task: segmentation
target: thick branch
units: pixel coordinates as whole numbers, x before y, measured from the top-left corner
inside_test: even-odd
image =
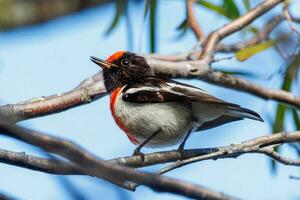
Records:
[[[158,164],[163,164],[171,162],[175,162],[181,159],[186,160],[194,158],[198,158],[198,161],[221,158],[236,158],[237,156],[244,155],[248,153],[255,153],[264,154],[281,163],[287,165],[296,166],[300,166],[300,160],[291,159],[281,156],[273,150],[273,143],[279,144],[295,142],[299,141],[300,135],[300,131],[296,132],[287,133],[291,140],[285,139],[285,134],[279,133],[256,138],[241,143],[222,147],[202,149],[191,149],[183,151],[183,158],[177,150],[169,151],[157,152],[144,155],[144,160],[142,160],[140,156],[134,156],[124,157],[108,160],[109,162],[135,168],[150,166]],[[79,170],[76,166],[69,162],[58,160],[41,158],[25,154],[26,153],[20,153],[4,150],[0,150],[0,162],[9,164],[29,169],[52,174],[75,175],[86,175]],[[260,147],[256,146],[259,144]]]
[[[80,171],[77,167],[77,166],[69,162],[62,161],[37,157],[36,156],[28,155],[24,152],[19,153],[2,149],[0,149],[0,162],[25,168],[32,170],[38,171],[51,174],[73,175],[77,175],[82,174]]]
[[[49,96],[18,103],[16,104],[10,104],[0,107],[0,114],[14,122],[44,116],[50,114],[61,112],[79,105],[85,104],[95,100],[105,95],[106,93],[101,74],[97,74],[82,82],[79,86],[72,90],[68,92]]]

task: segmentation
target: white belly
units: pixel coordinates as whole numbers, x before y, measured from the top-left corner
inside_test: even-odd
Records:
[[[117,100],[116,98],[115,109],[115,114],[129,130],[130,134],[137,138],[140,143],[150,137],[154,132],[159,131],[159,133],[152,139],[148,142],[146,146],[151,147],[163,147],[177,144],[181,142],[188,131],[192,129],[192,120],[191,109],[188,104],[176,103],[136,103],[126,102],[122,100],[121,96],[120,94]]]

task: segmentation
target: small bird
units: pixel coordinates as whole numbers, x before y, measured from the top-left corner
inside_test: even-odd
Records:
[[[119,51],[104,60],[91,56],[91,60],[102,68],[105,87],[110,96],[110,107],[111,113],[116,123],[126,134],[131,142],[138,146],[134,151],[133,155],[143,155],[140,151],[142,147],[164,147],[174,145],[180,143],[178,151],[183,154],[184,146],[191,132],[196,132],[216,127],[231,122],[247,118],[260,121],[264,121],[257,113],[249,109],[243,108],[236,104],[230,103],[217,98],[209,94],[205,91],[196,87],[178,82],[170,79],[163,78],[156,76],[150,67],[147,63],[145,58],[134,53]]]

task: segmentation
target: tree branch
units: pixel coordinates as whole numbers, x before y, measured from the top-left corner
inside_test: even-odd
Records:
[[[58,160],[42,158],[26,154],[25,152],[19,152],[21,153],[6,150],[2,149],[0,149],[0,162],[28,169],[42,172],[51,174],[72,175],[79,175],[83,173],[77,167],[77,166],[72,163],[60,160]]]
[[[193,7],[196,0],[186,0],[186,7],[187,19],[189,27],[190,27],[195,35],[196,39],[200,41],[204,39],[204,34],[201,28],[196,19],[196,16],[195,16]]]
[[[216,30],[211,33],[208,37],[204,44],[204,47],[200,55],[199,54],[200,59],[201,59],[208,63],[211,63],[213,54],[216,49],[217,44],[224,38],[240,30],[248,25],[256,19],[267,12],[280,3],[284,1],[285,0],[266,0],[251,10],[245,15],[244,15],[229,23],[223,27]]]
[[[164,168],[157,173],[162,174],[178,168],[192,163],[211,159],[215,160],[220,158],[224,158],[231,157],[235,158],[246,153],[257,153],[264,154],[279,162],[283,164],[296,166],[300,166],[300,160],[294,160],[279,156],[279,154],[274,151],[273,147],[274,143],[276,145],[287,143],[296,142],[300,142],[300,131],[297,131],[289,133],[279,133],[266,136],[259,137],[255,139],[247,141],[241,143],[219,148],[219,151],[209,154],[187,159],[182,161],[179,161]]]
[[[74,89],[68,92],[63,93],[26,101],[15,104],[10,104],[0,107],[0,114],[12,121],[16,122],[37,117],[41,117],[50,114],[61,112],[79,105],[89,103],[107,94],[106,93],[101,73],[95,75],[86,79],[78,86]]]
[[[190,159],[199,159],[196,161],[211,160],[215,160],[221,158],[236,158],[241,155],[249,153],[255,153],[264,154],[285,165],[300,166],[300,160],[291,159],[281,156],[273,150],[274,145],[296,142],[300,140],[300,131],[296,132],[291,132],[286,134],[280,133],[259,137],[241,143],[222,147],[198,149],[186,149],[183,153],[183,158],[177,150],[157,152],[144,155],[144,159],[137,155],[106,160],[113,164],[117,164],[136,168],[150,166],[158,164],[163,164],[171,162],[177,162],[181,159],[185,162]],[[26,153],[19,153],[0,149],[0,162],[38,171],[52,174],[73,175],[88,175],[81,172],[74,164],[65,161],[41,158],[25,154]]]
[[[201,61],[188,61],[174,62],[152,59],[147,59],[147,61],[157,74],[167,75],[179,78],[197,78],[216,85],[249,93],[267,100],[274,100],[288,104],[300,108],[300,98],[286,91],[282,90],[267,88],[262,86],[234,76],[215,71],[209,68]],[[68,92],[64,93],[18,103],[16,104],[11,104],[0,106],[0,114],[9,119],[15,122],[60,112],[64,111],[77,106],[89,103],[106,95],[101,71],[95,75],[85,80],[76,88]]]
[[[235,52],[245,48],[246,47],[252,45],[257,44],[265,40],[267,40],[272,31],[284,20],[284,16],[281,14],[273,17],[265,23],[262,30],[256,34],[248,41],[244,42],[240,42],[233,44],[218,44],[215,51],[218,52],[228,53],[229,52]]]
[[[149,173],[141,172],[128,167],[127,167],[101,160],[73,143],[69,141],[59,138],[39,133],[34,131],[9,124],[2,121],[0,123],[0,130],[1,134],[14,138],[39,147],[48,152],[59,155],[73,162],[83,173],[103,179],[123,187],[129,181],[145,185],[154,190],[160,192],[169,192],[192,198],[201,199],[233,199],[235,198],[208,189],[201,186],[170,178],[164,177]]]

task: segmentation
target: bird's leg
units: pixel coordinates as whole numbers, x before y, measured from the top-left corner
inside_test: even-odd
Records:
[[[180,145],[179,146],[177,150],[181,155],[181,158],[183,158],[184,147],[186,142],[192,131],[190,130],[186,135],[184,139]]]
[[[144,159],[144,154],[139,151],[143,148],[141,147],[143,147],[156,135],[161,131],[159,130],[156,131],[148,138],[144,141],[134,150],[133,155],[140,155],[142,159],[143,161]]]

